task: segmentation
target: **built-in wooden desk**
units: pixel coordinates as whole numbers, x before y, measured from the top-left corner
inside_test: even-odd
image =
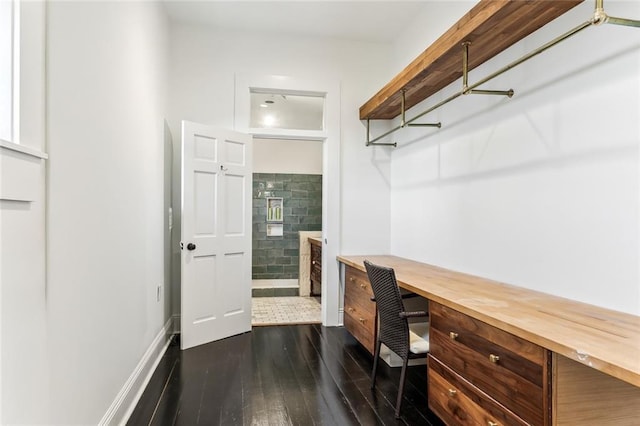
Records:
[[[595,424],[640,425],[640,317],[534,291],[393,256],[338,256],[338,261],[345,265],[345,279],[362,285],[364,269],[363,261],[367,259],[374,263],[394,268],[399,286],[427,298],[435,304],[540,346],[552,354],[550,375],[551,399],[549,407],[552,424]],[[349,307],[345,300],[345,327]]]

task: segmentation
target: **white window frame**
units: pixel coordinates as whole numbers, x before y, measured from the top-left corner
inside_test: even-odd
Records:
[[[7,93],[2,89],[2,99],[11,98],[8,102],[9,108],[0,110],[0,114],[7,115],[9,124],[7,134],[0,134],[0,152],[9,151],[17,152],[41,159],[48,159],[48,154],[43,151],[44,145],[44,123],[45,117],[44,102],[46,89],[45,84],[44,66],[45,2],[39,2],[23,3],[24,0],[0,0],[2,8],[7,7],[11,14],[10,43],[10,51],[5,58],[0,58],[0,65],[7,65],[8,73],[2,70],[2,76],[8,76],[9,81]],[[24,93],[20,90],[24,83],[31,88]],[[31,65],[27,67],[22,67],[24,60]],[[25,109],[28,104],[39,107]],[[0,22],[5,30],[6,25]]]
[[[332,87],[340,87],[333,82],[321,83],[283,76],[255,76],[240,74],[236,75],[236,100],[234,121],[236,130],[251,134],[255,137],[260,138],[300,139],[309,140],[324,140],[328,137],[327,126],[327,111],[328,103],[332,100],[327,98]],[[305,96],[323,97],[325,101],[324,110],[324,124],[322,130],[309,130],[261,127],[257,128],[249,128],[250,94],[253,90],[255,92]],[[332,95],[337,97],[340,93]]]
[[[3,114],[7,114],[9,116],[4,118],[9,122],[8,134],[3,137],[0,134],[0,141],[18,144],[20,139],[19,130],[20,115],[19,100],[20,74],[20,2],[16,0],[3,0],[3,7],[11,8],[11,21],[9,27],[11,42],[10,40],[11,47],[8,53],[8,58],[0,58],[1,63],[11,71],[8,73],[9,83],[9,94],[8,94],[10,106]],[[5,77],[8,75],[3,73]]]

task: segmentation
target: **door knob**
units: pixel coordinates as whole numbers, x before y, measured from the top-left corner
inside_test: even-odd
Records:
[[[188,243],[187,246],[187,250],[192,251],[196,249],[196,245],[193,243]]]

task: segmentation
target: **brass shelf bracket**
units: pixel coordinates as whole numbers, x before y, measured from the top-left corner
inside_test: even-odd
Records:
[[[402,115],[401,124],[401,128],[406,127],[430,127],[441,128],[442,126],[441,122],[431,123],[413,123],[412,120],[408,121],[405,120],[405,105],[406,89],[402,89],[401,94],[401,105]]]
[[[372,146],[389,146],[396,147],[398,143],[377,143],[376,141],[381,139],[390,134],[396,131],[399,127],[390,131],[389,131],[378,137],[372,140],[370,140],[370,119],[368,118],[367,117],[366,135],[367,133],[366,140],[366,145],[367,147]]]
[[[370,140],[370,119],[367,117],[367,137],[366,146],[390,146],[397,147],[397,143],[377,143],[375,142],[402,128],[409,127],[432,127],[441,128],[441,122],[433,123],[412,123],[418,117],[415,117],[407,122],[406,117],[406,112],[405,108],[406,100],[406,89],[401,89],[401,121],[400,125],[389,131],[379,136],[372,140]]]
[[[599,25],[605,23],[617,25],[627,26],[640,28],[640,20],[627,19],[627,18],[612,17],[607,14],[604,9],[604,0],[596,0],[595,10],[594,15],[591,21],[594,25]]]
[[[463,50],[463,54],[462,65],[463,69],[462,94],[465,95],[473,94],[492,95],[506,96],[510,98],[514,95],[514,91],[511,89],[505,91],[493,90],[485,90],[469,88],[468,81],[468,67],[469,47],[472,43],[468,41],[462,43]]]

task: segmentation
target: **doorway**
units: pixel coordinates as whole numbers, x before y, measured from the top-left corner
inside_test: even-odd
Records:
[[[321,321],[324,326],[342,325],[342,305],[343,293],[341,289],[338,265],[335,259],[339,252],[340,204],[340,86],[338,81],[321,77],[305,80],[283,76],[261,76],[237,74],[235,84],[236,92],[235,129],[253,135],[255,139],[307,142],[319,144],[322,152],[322,211],[321,242],[322,246],[321,279]],[[289,104],[282,115],[265,113],[274,103]],[[288,115],[303,112],[311,120],[291,121]],[[308,113],[313,106],[321,105],[320,114]],[[271,232],[284,232],[284,226],[271,226]],[[256,110],[262,112],[262,119],[255,117]],[[295,164],[298,160],[290,159],[288,164]],[[279,200],[274,200],[274,208]]]
[[[321,238],[322,234],[322,141],[254,138],[252,229],[252,326],[286,324],[309,324],[321,322],[321,289],[320,274],[312,274],[313,266],[321,265],[318,259],[312,260],[309,237]]]

